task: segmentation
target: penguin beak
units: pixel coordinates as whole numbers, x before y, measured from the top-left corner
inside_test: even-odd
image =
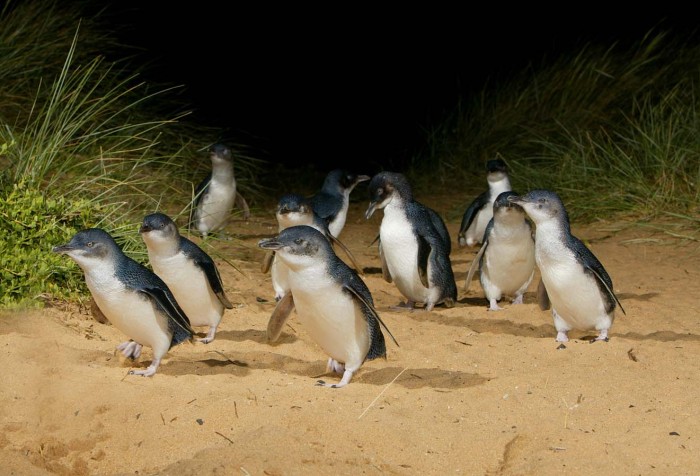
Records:
[[[359,175],[356,180],[356,184],[357,183],[368,181],[372,178],[371,177],[367,175]]]
[[[373,214],[376,209],[377,203],[376,201],[371,201],[368,208],[366,211],[365,215],[366,219],[369,219]]]
[[[65,245],[56,246],[52,248],[53,253],[65,254],[75,249],[69,244],[63,244]]]
[[[259,241],[258,246],[263,249],[274,250],[278,250],[285,246],[279,241],[275,238],[269,238],[267,239],[263,239]]]
[[[152,231],[152,228],[146,224],[142,224],[140,228],[139,229],[139,233],[141,234],[146,233]]]
[[[507,201],[513,204],[521,205],[528,202],[527,200],[520,196],[509,196]]]

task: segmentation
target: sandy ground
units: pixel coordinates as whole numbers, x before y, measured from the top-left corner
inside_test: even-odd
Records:
[[[362,217],[368,203],[356,198],[341,238],[367,271],[364,277],[382,317],[398,340],[400,348],[387,339],[388,358],[366,362],[347,388],[333,389],[313,385],[324,372],[327,357],[308,336],[294,314],[276,345],[267,344],[265,330],[275,302],[270,277],[261,274],[258,240],[276,231],[273,209],[261,210],[247,223],[234,223],[230,228],[242,241],[216,242],[217,249],[241,270],[218,259],[226,290],[236,307],[226,312],[216,340],[210,345],[185,343],[174,348],[153,378],[126,375],[131,365],[148,366],[150,350],[136,364],[125,362],[114,350],[125,337],[111,325],[97,323],[86,309],[48,308],[38,312],[6,313],[0,317],[0,363],[4,371],[0,388],[0,473],[24,475],[59,474],[226,475],[339,474],[700,474],[700,321],[698,314],[700,291],[700,250],[696,241],[688,244],[665,235],[605,222],[583,228],[573,225],[574,233],[587,241],[609,272],[628,315],[618,313],[607,343],[588,343],[591,333],[572,332],[566,349],[558,350],[551,315],[537,307],[534,282],[524,304],[491,313],[476,279],[465,294],[463,281],[476,250],[456,247],[457,219],[447,222],[455,245],[451,260],[460,292],[458,305],[450,309],[437,307],[431,312],[390,310],[402,299],[396,287],[382,280],[375,246],[369,246],[378,229],[382,211],[367,221]],[[443,212],[456,204],[438,196],[425,203]]]

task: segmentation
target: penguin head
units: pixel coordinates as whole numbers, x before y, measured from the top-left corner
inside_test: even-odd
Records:
[[[280,231],[276,237],[260,240],[258,246],[263,249],[275,251],[276,255],[280,257],[290,268],[295,269],[301,267],[308,266],[320,258],[325,259],[329,253],[333,253],[328,240],[321,232],[311,226],[303,225],[286,228]]]
[[[405,176],[399,173],[389,172],[380,172],[371,179],[369,186],[369,191],[370,203],[365,215],[368,220],[376,209],[382,209],[388,205],[397,196],[404,201],[408,201],[412,200],[412,191],[409,183]]]
[[[232,152],[230,148],[224,144],[220,143],[217,143],[212,145],[209,149],[209,155],[210,159],[213,165],[222,164],[232,163],[233,159]]]
[[[139,229],[142,238],[147,245],[157,245],[166,242],[172,242],[174,238],[179,237],[179,231],[174,221],[166,215],[162,213],[154,213],[146,216],[143,221]],[[176,244],[178,240],[174,240]]]
[[[370,180],[370,177],[366,175],[359,175],[343,169],[335,169],[328,173],[324,181],[322,189],[328,191],[338,191],[342,193],[346,191],[351,191],[358,183]]]
[[[521,206],[532,220],[537,224],[540,224],[552,220],[562,222],[568,225],[568,216],[563,203],[560,198],[554,191],[539,189],[533,190],[522,196],[509,196],[508,200]]]
[[[487,161],[487,180],[490,182],[496,182],[501,180],[507,176],[507,165],[503,160],[499,159],[495,159]]]
[[[121,251],[111,235],[99,228],[91,228],[77,232],[70,241],[66,244],[54,247],[52,251],[56,253],[67,255],[77,263],[81,268],[86,269],[103,264],[106,260],[114,260]]]
[[[313,211],[311,203],[303,196],[296,194],[285,194],[279,199],[276,211],[276,216],[280,229],[282,229],[297,225],[307,225],[312,223],[313,219]]]

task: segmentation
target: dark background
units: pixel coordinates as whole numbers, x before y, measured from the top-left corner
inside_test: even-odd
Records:
[[[588,42],[634,44],[654,28],[685,36],[696,27],[693,14],[666,6],[647,9],[638,4],[633,12],[614,12],[604,9],[575,9],[583,4],[566,4],[569,10],[543,9],[515,10],[500,3],[494,7],[464,3],[442,9],[418,4],[415,8],[342,4],[320,4],[314,7],[267,4],[258,8],[209,1],[175,2],[129,0],[103,3],[121,42],[144,49],[140,60],[150,64],[144,75],[151,80],[186,85],[179,95],[194,107],[193,120],[222,128],[222,139],[252,145],[257,156],[286,165],[315,165],[326,169],[371,164],[377,167],[401,169],[426,143],[428,132],[457,108],[460,99],[470,98],[488,82],[493,84],[545,59],[575,54]]]

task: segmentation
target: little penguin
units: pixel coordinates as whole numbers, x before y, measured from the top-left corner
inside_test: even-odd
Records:
[[[541,284],[537,290],[541,309],[547,309],[551,305],[554,323],[557,333],[556,342],[568,342],[568,331],[573,329],[586,331],[596,329],[599,333],[593,342],[601,340],[607,341],[609,329],[613,325],[615,309],[618,304],[624,314],[624,309],[614,292],[611,278],[597,258],[578,238],[571,234],[568,214],[561,199],[555,192],[548,190],[533,190],[522,196],[508,198],[522,207],[535,224],[535,259],[541,275]]]
[[[155,374],[161,361],[170,348],[186,340],[191,341],[194,334],[188,318],[163,280],[147,268],[124,254],[110,234],[98,227],[80,231],[66,244],[54,247],[53,252],[67,255],[77,263],[84,273],[86,283],[96,304],[110,322],[131,339],[117,346],[126,358],[138,359],[144,345],[152,349],[154,358],[146,370],[131,370],[129,374],[151,376]]]
[[[313,210],[318,215],[327,223],[330,232],[334,237],[338,237],[344,227],[346,221],[350,194],[357,184],[371,179],[366,175],[358,175],[342,169],[335,169],[328,173],[320,190],[310,198]]]
[[[406,177],[399,173],[385,171],[379,173],[372,178],[369,185],[370,203],[365,215],[368,220],[376,209],[383,209],[384,213],[380,227],[378,244],[383,276],[387,282],[394,282],[399,290],[408,299],[407,306],[412,309],[419,302],[425,303],[425,310],[430,311],[438,304],[442,303],[447,307],[452,307],[457,299],[457,290],[450,260],[451,243],[447,229],[443,221],[435,211],[414,200],[411,187]]]
[[[336,256],[328,239],[315,228],[304,224],[283,229],[276,237],[260,240],[259,245],[262,249],[275,251],[277,257],[287,265],[290,291],[285,298],[278,303],[270,319],[267,330],[270,343],[276,341],[293,308],[295,308],[300,321],[309,335],[329,356],[327,372],[343,373],[341,381],[335,384],[329,384],[321,380],[316,384],[336,388],[346,386],[365,361],[381,357],[386,358],[386,348],[382,328],[396,341],[375,310],[370,291],[356,272]]]
[[[507,166],[503,160],[499,159],[495,159],[487,162],[487,174],[488,190],[476,197],[464,213],[460,228],[458,235],[458,241],[460,246],[473,246],[481,243],[483,238],[486,227],[493,215],[493,204],[500,193],[512,190],[508,175]]]
[[[502,310],[498,303],[504,295],[513,297],[512,304],[522,304],[524,294],[533,279],[535,268],[535,245],[532,226],[524,210],[518,205],[508,200],[518,195],[513,190],[498,194],[493,206],[493,216],[486,229],[480,250],[472,263],[466,279],[466,291],[478,266],[480,277],[480,282],[491,311]]]
[[[139,230],[141,236],[147,248],[150,264],[153,270],[167,285],[190,320],[191,326],[208,326],[207,336],[197,340],[205,344],[213,341],[225,310],[234,308],[225,293],[221,277],[216,265],[209,255],[193,242],[181,235],[174,221],[164,213],[152,213],[145,217]]]
[[[194,201],[190,215],[190,229],[193,228],[205,237],[212,233],[222,232],[229,220],[235,203],[243,210],[243,218],[248,219],[250,215],[249,207],[246,201],[238,191],[234,173],[233,154],[229,147],[218,142],[209,149],[212,171],[196,186]]]
[[[317,229],[333,244],[342,248],[357,271],[362,274],[361,270],[349,249],[337,238],[330,233],[327,223],[314,212],[310,201],[301,195],[293,193],[289,193],[282,196],[278,202],[276,213],[278,224],[278,232],[288,227],[300,225],[307,225]],[[285,264],[276,259],[274,251],[267,251],[261,268],[263,273],[270,271],[276,301],[282,299],[288,290],[287,275],[287,268]]]

